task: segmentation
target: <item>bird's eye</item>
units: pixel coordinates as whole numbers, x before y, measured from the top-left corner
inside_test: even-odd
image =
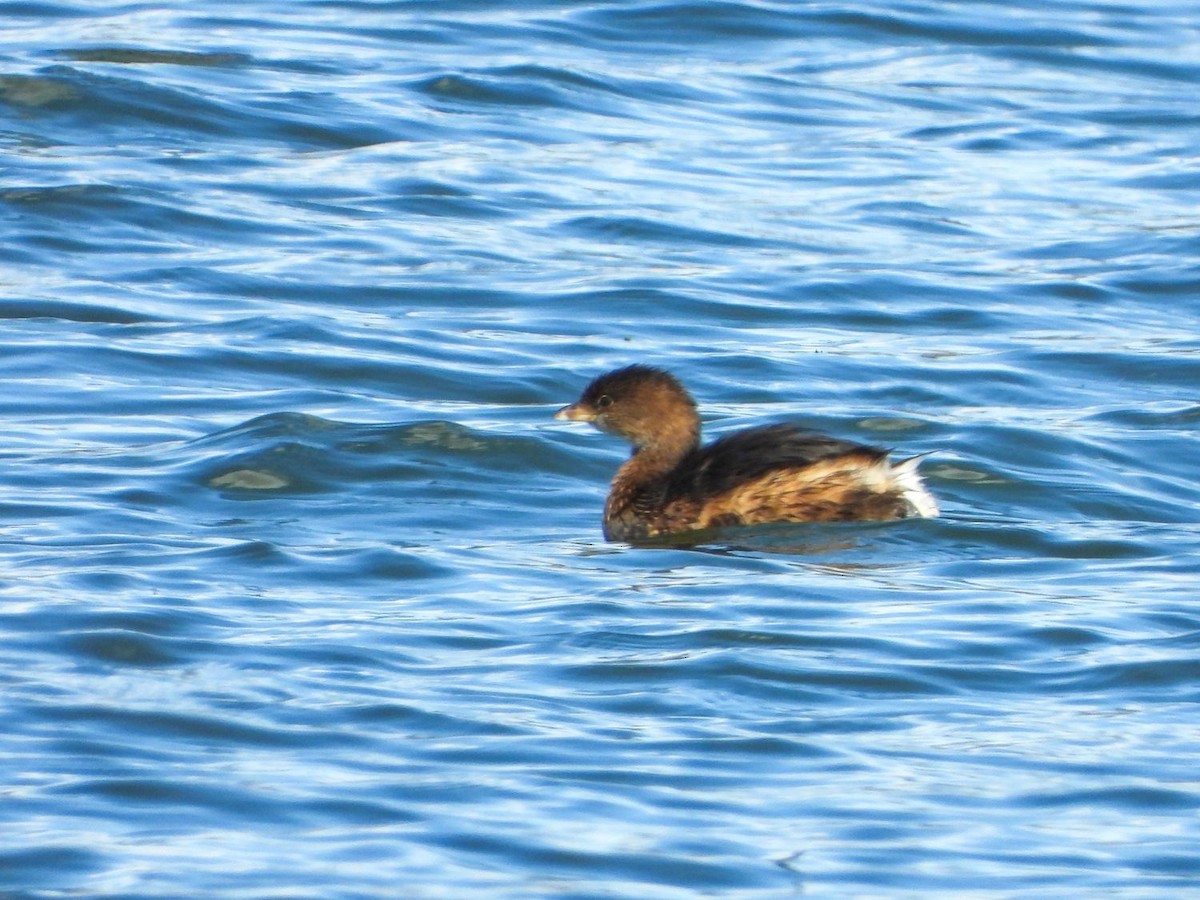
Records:
[[[609,395],[601,395],[596,401],[595,406],[597,410],[602,411],[610,407],[613,401]]]

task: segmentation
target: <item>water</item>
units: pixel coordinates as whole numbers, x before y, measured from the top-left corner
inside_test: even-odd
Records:
[[[1191,5],[1144,1],[981,4],[298,2],[108,4],[0,3],[0,361],[2,430],[0,889],[9,897],[410,897],[1177,896],[1200,887],[1200,612],[1196,604],[1200,137],[1200,24]],[[720,535],[700,548],[605,545],[598,524],[606,484],[625,449],[608,437],[549,420],[597,372],[636,360],[669,366],[698,394],[709,433],[782,418],[917,454],[946,514],[938,520],[862,526],[794,526]]]

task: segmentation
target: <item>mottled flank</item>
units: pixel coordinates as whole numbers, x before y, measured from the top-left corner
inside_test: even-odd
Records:
[[[700,444],[700,424],[694,400],[675,377],[660,369],[636,364],[601,375],[586,387],[578,402],[558,411],[555,418],[590,422],[603,431],[621,436],[633,444],[633,454],[615,475],[604,509],[603,528],[607,539],[628,541],[718,527],[786,522],[874,521],[938,515],[937,503],[923,486],[913,457],[893,466],[885,450],[808,432],[786,424],[754,428],[728,435],[703,448]]]

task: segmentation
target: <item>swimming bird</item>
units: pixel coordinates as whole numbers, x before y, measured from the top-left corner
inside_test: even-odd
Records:
[[[922,482],[918,468],[922,455],[891,463],[887,450],[806,431],[790,424],[774,424],[737,431],[704,446],[700,441],[700,421],[694,400],[677,378],[662,369],[636,363],[598,376],[584,390],[578,401],[555,412],[554,419],[587,422],[632,444],[632,455],[615,473],[603,512],[603,531],[607,540],[629,542],[711,528],[784,522],[876,521],[939,515],[937,503]]]

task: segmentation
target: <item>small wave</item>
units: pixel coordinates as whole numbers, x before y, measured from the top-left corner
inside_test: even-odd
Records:
[[[98,323],[128,325],[156,322],[157,318],[141,312],[95,303],[46,300],[28,300],[4,299],[0,302],[0,319],[55,319],[83,323]]]
[[[235,68],[250,65],[253,61],[249,55],[240,53],[167,50],[131,47],[115,47],[94,46],[92,47],[60,50],[57,55],[62,58],[78,62],[104,62],[126,65],[172,65],[214,68]]]

